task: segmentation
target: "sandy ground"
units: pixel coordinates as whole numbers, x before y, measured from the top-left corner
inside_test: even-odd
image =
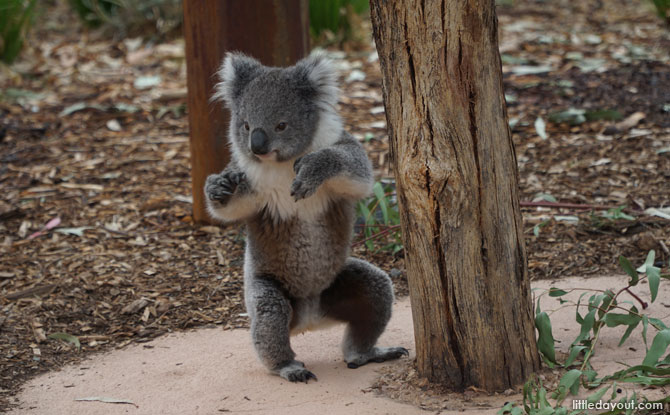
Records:
[[[18,397],[21,406],[10,414],[76,415],[157,414],[208,414],[227,413],[286,414],[425,414],[430,412],[376,395],[368,389],[377,377],[378,364],[371,364],[355,370],[347,369],[341,358],[339,347],[343,327],[294,336],[292,344],[299,358],[318,376],[319,380],[308,384],[293,384],[266,372],[257,360],[252,350],[248,330],[203,329],[164,336],[149,343],[133,345],[39,377],[27,383]],[[616,362],[639,363],[645,354],[638,329],[622,348],[617,349],[616,344],[622,332],[612,329],[603,333],[599,343],[601,348],[592,361],[600,373],[611,372],[623,368]],[[411,313],[408,298],[397,302],[391,323],[380,341],[380,345],[399,345],[414,349]],[[558,309],[551,317],[559,349],[565,350],[577,333],[574,321],[574,307],[561,308],[557,300],[544,296],[542,310]],[[623,286],[626,277],[564,279],[556,283],[557,287],[602,288]],[[669,323],[670,284],[662,283],[657,301],[647,312]],[[75,399],[92,397],[114,398],[133,402],[126,404],[80,401]],[[648,287],[644,284],[634,289],[636,293],[648,301]],[[471,408],[470,413],[495,414],[496,409]],[[534,288],[547,288],[555,283],[545,280],[534,284]],[[519,396],[501,396],[499,404],[515,399]],[[666,395],[670,392],[660,389],[652,393]],[[630,296],[623,294],[620,300],[631,300]]]

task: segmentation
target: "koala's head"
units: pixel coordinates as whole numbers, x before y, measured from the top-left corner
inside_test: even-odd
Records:
[[[294,159],[325,144],[331,144],[339,138],[341,123],[335,109],[339,92],[336,81],[336,74],[330,61],[321,55],[312,55],[298,62],[295,66],[284,68],[266,67],[254,59],[239,53],[228,53],[219,72],[221,82],[217,85],[214,99],[223,99],[231,111],[230,138],[236,155],[258,163],[270,160],[281,162]]]

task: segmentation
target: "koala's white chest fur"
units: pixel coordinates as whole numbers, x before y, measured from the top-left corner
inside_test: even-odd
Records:
[[[257,194],[258,200],[267,207],[268,211],[275,220],[285,220],[296,217],[309,221],[316,220],[328,207],[331,201],[327,191],[323,186],[317,190],[314,195],[296,202],[290,192],[291,186],[295,177],[292,162],[279,163],[270,161],[271,162],[251,163],[245,167],[245,172]]]

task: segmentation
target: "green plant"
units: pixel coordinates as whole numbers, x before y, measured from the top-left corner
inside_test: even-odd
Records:
[[[670,346],[670,328],[662,321],[641,312],[636,305],[627,301],[619,301],[619,295],[625,291],[632,295],[643,310],[649,305],[630,290],[643,280],[647,279],[652,303],[656,300],[661,279],[670,279],[670,275],[661,274],[661,269],[654,266],[655,254],[653,250],[648,253],[645,263],[636,270],[624,256],[619,257],[620,266],[630,278],[626,286],[618,290],[593,290],[586,304],[581,303],[589,292],[578,288],[567,290],[552,288],[542,293],[537,299],[535,323],[538,333],[538,348],[545,363],[551,368],[560,366],[567,370],[560,379],[554,391],[548,391],[540,380],[532,378],[524,385],[522,407],[508,402],[498,414],[560,415],[565,414],[586,414],[587,410],[564,407],[563,402],[569,394],[576,395],[581,388],[595,391],[586,398],[586,402],[621,403],[626,409],[613,409],[606,413],[641,413],[630,409],[637,403],[644,402],[669,403],[670,396],[654,402],[636,394],[620,396],[622,391],[615,385],[629,383],[647,386],[661,386],[670,385],[670,354],[663,358]],[[607,376],[599,376],[590,363],[601,333],[607,327],[628,326],[620,341],[621,347],[641,323],[642,327],[641,333],[646,349],[646,353],[642,363]],[[576,306],[576,321],[582,330],[569,347],[567,359],[561,363],[556,359],[555,346],[549,314],[540,309],[540,298],[545,295],[558,298],[560,303]],[[576,302],[562,298],[572,291],[584,291]],[[647,343],[647,331],[651,328],[657,331],[650,346]],[[582,307],[586,313],[581,315]]]
[[[651,0],[655,6],[658,16],[665,20],[666,23],[670,25],[670,0]]]
[[[402,243],[400,235],[400,222],[397,202],[393,185],[388,183],[385,187],[381,182],[376,182],[373,187],[373,196],[363,200],[357,204],[357,213],[361,223],[357,223],[356,228],[362,230],[362,238],[354,243],[357,244],[365,244],[368,249],[373,251],[379,248],[395,253],[402,249]],[[384,237],[385,244],[380,246],[379,242]]]
[[[353,24],[351,20],[358,16],[365,14],[369,9],[369,4],[367,0],[310,0],[309,5],[310,32],[313,39],[321,39],[325,36],[330,38],[331,41],[336,40],[344,40],[351,37]]]
[[[25,37],[35,12],[36,0],[0,0],[0,60],[10,64],[16,59],[22,48]]]
[[[627,206],[623,205],[616,208],[607,209],[606,211],[597,212],[591,212],[590,218],[592,226],[597,229],[605,228],[610,227],[617,221],[622,220],[633,221],[637,219],[635,217],[624,212]]]
[[[69,0],[71,6],[76,12],[84,23],[92,27],[97,27],[101,26],[118,32],[123,35],[133,35],[145,32],[152,32],[164,35],[180,27],[182,20],[182,5],[181,0]]]

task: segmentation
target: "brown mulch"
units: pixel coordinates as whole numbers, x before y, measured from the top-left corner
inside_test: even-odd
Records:
[[[20,383],[29,377],[99,351],[148,340],[170,331],[210,325],[232,328],[246,326],[241,289],[241,265],[244,240],[238,229],[194,224],[191,217],[188,127],[185,112],[185,68],[182,40],[154,44],[132,39],[116,43],[96,32],[85,32],[61,7],[50,13],[51,25],[34,31],[22,59],[11,68],[0,67],[0,398],[0,411],[12,403]],[[667,267],[670,254],[670,221],[642,214],[644,208],[670,206],[670,70],[668,63],[670,32],[639,0],[616,2],[537,2],[526,0],[499,9],[506,90],[520,170],[522,200],[530,202],[540,193],[549,194],[560,202],[599,206],[624,206],[634,220],[609,220],[597,209],[523,207],[531,278],[545,278],[618,272],[615,258],[622,254],[639,264],[650,249],[656,249],[659,265]],[[362,51],[349,53],[343,63],[343,95],[340,108],[351,132],[367,146],[378,176],[389,177],[388,147],[378,65],[369,46]],[[595,120],[576,125],[549,123],[549,114],[571,108],[589,110],[616,109],[625,118],[639,112],[644,115],[636,125],[613,128],[619,121]],[[370,252],[361,244],[354,250],[392,273],[399,296],[407,293],[402,253]],[[81,343],[81,351],[68,342],[47,338],[54,333],[75,334]],[[519,67],[551,65],[549,73],[519,74]],[[533,125],[538,116],[546,122],[547,139],[541,138]],[[161,80],[146,89],[134,82],[156,76]],[[355,69],[362,71],[366,79],[345,81]],[[36,235],[46,224],[58,217],[60,225]],[[579,222],[566,222],[562,216],[576,216]]]

